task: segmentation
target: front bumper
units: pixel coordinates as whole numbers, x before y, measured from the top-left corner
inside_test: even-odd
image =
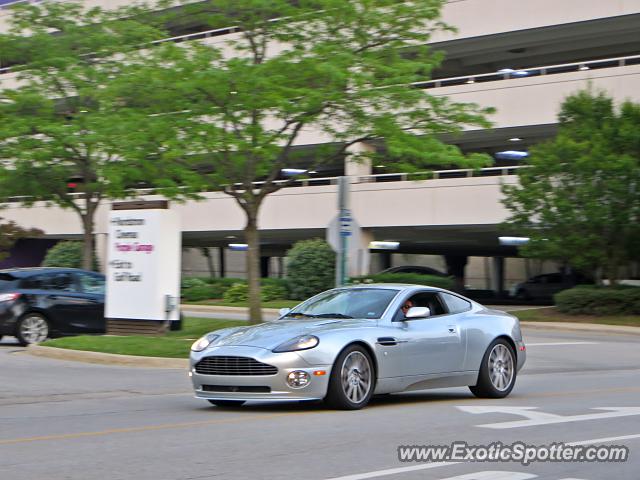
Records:
[[[192,352],[191,356],[189,373],[194,387],[196,397],[209,400],[270,401],[314,400],[322,399],[326,396],[331,369],[331,365],[309,365],[297,352],[274,353],[270,350],[256,347],[234,346],[211,347],[202,352]],[[263,363],[277,367],[277,373],[272,375],[208,375],[197,373],[194,366],[202,359],[210,356],[226,356],[249,357]],[[290,387],[287,382],[287,376],[290,372],[299,370],[309,373],[310,383],[301,388]],[[325,375],[314,375],[314,372],[325,371]]]

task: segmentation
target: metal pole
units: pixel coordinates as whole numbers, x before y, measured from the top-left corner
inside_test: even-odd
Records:
[[[339,223],[339,247],[336,258],[336,286],[344,286],[347,282],[347,267],[348,245],[348,238],[351,234],[351,215],[348,207],[349,185],[348,177],[342,176],[338,178],[338,201]]]

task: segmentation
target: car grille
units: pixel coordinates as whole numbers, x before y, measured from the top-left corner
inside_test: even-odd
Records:
[[[202,390],[210,392],[241,393],[271,393],[271,388],[267,386],[237,386],[215,385],[202,385]]]
[[[225,356],[210,356],[202,359],[195,366],[196,373],[206,375],[241,376],[254,376],[275,375],[278,371],[277,367],[262,363],[252,358],[247,357]]]

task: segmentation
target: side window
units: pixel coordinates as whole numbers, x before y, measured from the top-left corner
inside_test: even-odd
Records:
[[[74,281],[73,276],[69,273],[59,273],[55,274],[47,275],[45,288],[49,290],[60,291],[73,292],[78,291]]]
[[[442,292],[441,295],[447,307],[450,314],[461,313],[469,310],[472,308],[472,304],[468,301],[454,295]]]
[[[23,279],[20,284],[20,288],[27,289],[31,289],[35,290],[44,288],[43,283],[44,275],[35,275]]]
[[[410,299],[414,306],[422,307],[426,307],[430,309],[431,316],[442,315],[446,313],[446,312],[436,292],[423,292],[412,296]]]
[[[105,280],[102,276],[80,273],[76,275],[78,275],[79,281],[81,288],[84,293],[96,294],[105,295]]]

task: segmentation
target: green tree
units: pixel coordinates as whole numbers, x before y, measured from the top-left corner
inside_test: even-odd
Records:
[[[208,43],[184,43],[174,49],[174,57],[164,64],[166,77],[176,102],[172,114],[149,117],[159,125],[171,123],[176,137],[165,138],[156,156],[173,172],[164,181],[166,195],[183,195],[188,191],[222,190],[234,198],[247,217],[244,232],[247,249],[251,320],[261,321],[259,282],[260,237],[258,228],[259,212],[267,196],[285,185],[279,181],[281,170],[296,160],[295,146],[306,142],[303,133],[314,132],[334,145],[333,150],[319,148],[315,160],[321,162],[350,155],[352,161],[363,161],[374,153],[356,153],[349,147],[369,141],[378,143],[388,165],[395,161],[400,169],[427,169],[437,165],[477,166],[489,160],[483,156],[466,157],[455,147],[438,142],[437,135],[459,131],[464,125],[488,125],[483,116],[491,111],[468,104],[453,103],[414,84],[426,81],[443,56],[426,46],[432,32],[448,28],[439,20],[443,0],[392,1],[388,0],[314,0],[294,2],[287,0],[221,0],[184,6],[178,14],[213,28],[234,26],[235,33]],[[157,126],[154,130],[167,133],[168,129]]]
[[[0,218],[0,260],[6,258],[10,250],[19,239],[24,238],[40,237],[43,233],[40,229],[24,229],[12,221],[1,223],[2,218]]]
[[[0,171],[0,197],[18,196],[28,206],[42,200],[75,211],[80,217],[83,230],[83,267],[90,270],[94,248],[94,215],[101,201],[107,198],[121,198],[135,194],[133,188],[152,178],[152,158],[137,156],[129,159],[123,133],[136,129],[138,123],[131,104],[113,84],[144,64],[149,72],[162,48],[142,50],[141,46],[166,35],[152,25],[142,21],[144,9],[134,8],[106,11],[99,8],[87,8],[80,3],[47,1],[40,4],[21,4],[11,9],[9,33],[0,34],[0,57],[4,63],[14,64],[11,70],[17,72],[18,86],[12,89],[5,88],[0,93],[0,161],[11,166]]]
[[[557,136],[551,141],[539,145],[532,149],[527,164],[529,168],[519,170],[519,185],[504,186],[504,203],[511,213],[507,227],[532,239],[522,250],[524,255],[540,258],[556,259],[578,269],[593,272],[602,271],[613,285],[617,281],[619,268],[640,257],[640,105],[627,101],[616,108],[612,99],[604,93],[582,91],[568,97],[562,105]]]

